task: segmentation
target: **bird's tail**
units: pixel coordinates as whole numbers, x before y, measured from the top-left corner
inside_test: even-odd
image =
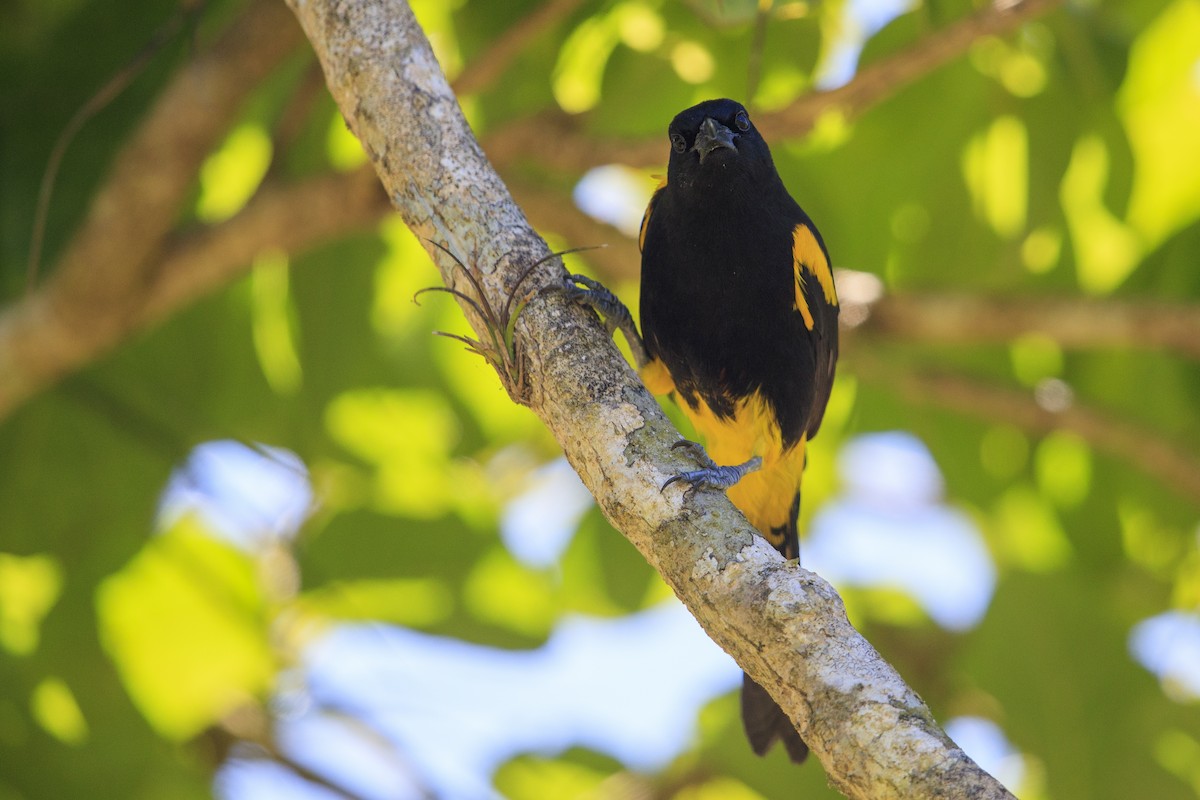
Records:
[[[748,675],[744,674],[741,701],[742,718],[745,731],[752,748],[757,755],[762,756],[771,748],[775,741],[781,741],[791,761],[798,764],[805,760],[809,751],[790,719],[769,694]]]
[[[743,726],[754,753],[763,757],[777,740],[782,742],[792,762],[798,764],[806,760],[809,750],[787,715],[764,688],[757,683],[748,675],[744,674],[741,701]],[[793,500],[787,524],[777,529],[772,529],[772,541],[779,541],[777,548],[786,559],[798,558],[798,516],[800,495],[798,491]]]

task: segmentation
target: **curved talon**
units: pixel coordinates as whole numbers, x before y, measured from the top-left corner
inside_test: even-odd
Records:
[[[686,450],[689,455],[705,469],[715,469],[719,466],[714,462],[700,443],[685,439],[681,439],[671,446],[671,450]]]
[[[600,282],[581,274],[570,274],[564,283],[564,291],[570,299],[593,310],[601,316],[607,333],[612,337],[617,329],[624,333],[639,369],[650,361],[642,340],[630,312],[623,302]]]
[[[761,468],[762,460],[758,455],[739,465],[718,466],[714,464],[700,446],[695,443],[683,440],[672,447],[685,446],[689,449],[698,448],[708,465],[701,469],[683,472],[668,479],[660,489],[660,493],[673,483],[678,481],[690,484],[691,490],[702,489],[726,490],[735,485],[747,474]]]
[[[610,334],[618,328],[632,323],[631,315],[627,308],[613,293],[597,281],[581,274],[574,274],[569,276],[566,288],[567,294],[575,301],[591,308],[603,316],[606,328]],[[580,288],[580,284],[588,288]]]

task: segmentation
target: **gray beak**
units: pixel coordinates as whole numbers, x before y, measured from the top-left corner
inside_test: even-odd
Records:
[[[728,128],[710,117],[706,117],[701,125],[692,149],[698,152],[701,164],[714,151],[721,148],[727,148],[737,152],[734,142],[735,134]]]

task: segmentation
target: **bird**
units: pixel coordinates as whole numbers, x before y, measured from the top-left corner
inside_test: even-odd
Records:
[[[838,353],[838,299],[828,250],[814,222],[787,191],[766,143],[743,104],[724,98],[705,101],[679,112],[668,125],[669,155],[667,174],[649,200],[638,235],[641,254],[640,339],[633,348],[645,386],[655,395],[673,395],[704,443],[678,442],[700,466],[672,477],[662,488],[678,481],[694,489],[721,490],[785,559],[799,559],[798,514],[807,443],[818,433],[833,384]],[[786,714],[760,685],[744,674],[741,698],[743,726],[753,751],[764,756],[778,740],[794,763],[804,762],[809,749]],[[576,297],[601,312],[611,329],[619,326],[633,344],[638,335],[620,301],[596,282],[572,275],[589,288],[575,290]]]

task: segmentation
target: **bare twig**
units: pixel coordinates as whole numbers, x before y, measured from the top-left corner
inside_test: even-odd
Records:
[[[855,798],[1012,797],[940,732],[927,708],[847,621],[838,596],[822,579],[782,560],[722,495],[657,490],[680,464],[669,448],[679,436],[606,338],[597,319],[568,301],[563,291],[545,291],[527,305],[517,321],[515,345],[528,361],[529,406],[543,419],[607,515],[661,573],[709,633],[789,712],[838,789]],[[424,240],[437,240],[453,253],[469,254],[478,289],[499,308],[530,268],[550,255],[480,151],[412,13],[405,5],[358,0],[291,0],[322,64],[331,90],[407,224]],[[464,289],[460,267],[438,247],[427,246],[450,289]],[[556,259],[529,274],[531,284],[548,289],[561,286],[565,275]],[[485,320],[462,304],[479,336],[486,336]]]

